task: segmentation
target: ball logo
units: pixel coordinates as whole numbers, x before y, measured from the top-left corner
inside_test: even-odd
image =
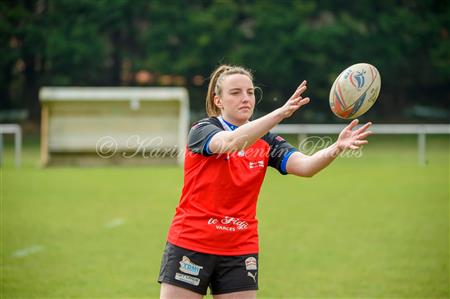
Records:
[[[349,78],[352,85],[356,88],[360,89],[364,86],[365,80],[364,74],[366,73],[365,70],[360,70],[362,71],[352,72],[349,77]]]

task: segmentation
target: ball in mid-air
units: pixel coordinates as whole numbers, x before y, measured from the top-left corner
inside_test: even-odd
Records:
[[[345,119],[353,119],[367,112],[376,101],[380,91],[381,85],[381,81],[379,72],[373,65],[366,63],[358,63],[347,68],[337,77],[332,86],[329,97],[329,101],[331,109],[336,116]]]

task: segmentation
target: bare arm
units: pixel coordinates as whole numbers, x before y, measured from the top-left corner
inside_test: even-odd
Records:
[[[216,134],[211,138],[209,145],[209,150],[214,153],[226,153],[248,148],[271,129],[284,119],[289,117],[302,106],[309,103],[309,98],[302,98],[301,94],[306,90],[306,81],[303,81],[298,87],[292,96],[283,106],[260,118],[249,122],[232,131],[223,131]]]
[[[370,122],[358,129],[353,131],[351,130],[358,124],[358,120],[353,120],[347,127],[342,130],[336,142],[330,146],[317,152],[310,156],[297,152],[293,153],[289,158],[286,167],[287,172],[298,176],[307,177],[311,177],[326,167],[343,151],[347,149],[355,150],[360,148],[360,146],[369,143],[366,139],[372,132],[366,130],[371,126]]]

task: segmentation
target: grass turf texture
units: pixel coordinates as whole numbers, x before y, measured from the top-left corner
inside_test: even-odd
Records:
[[[340,158],[324,171],[311,179],[282,176],[272,169],[268,171],[259,199],[258,212],[261,249],[259,273],[260,285],[259,298],[449,298],[449,138],[444,136],[427,136],[427,167],[418,167],[416,138],[412,136],[372,136],[361,158]],[[167,230],[180,195],[182,184],[182,169],[177,167],[131,168],[60,168],[39,169],[38,164],[38,143],[27,138],[24,150],[23,167],[16,169],[13,165],[12,148],[7,144],[1,175],[1,298],[157,298],[160,288],[156,281]],[[37,249],[28,255],[17,256],[18,250],[31,247]]]

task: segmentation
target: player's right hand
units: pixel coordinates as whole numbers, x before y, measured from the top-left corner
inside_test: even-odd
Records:
[[[302,106],[308,104],[310,101],[309,97],[304,98],[301,96],[303,92],[307,89],[307,82],[305,79],[298,87],[294,93],[289,99],[280,109],[281,114],[283,118],[287,118],[289,117]]]

